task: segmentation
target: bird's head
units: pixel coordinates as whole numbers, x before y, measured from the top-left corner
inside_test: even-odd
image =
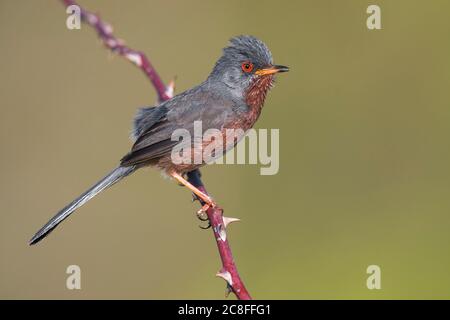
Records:
[[[218,81],[224,84],[236,95],[245,98],[250,94],[257,95],[263,95],[263,98],[272,85],[274,74],[289,71],[288,67],[273,64],[272,54],[266,45],[260,40],[252,36],[238,36],[230,39],[230,45],[223,49],[223,54],[217,62],[209,78],[213,81]]]

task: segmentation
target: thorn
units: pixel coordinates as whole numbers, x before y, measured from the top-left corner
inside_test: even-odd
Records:
[[[176,75],[168,84],[166,87],[166,91],[165,92],[168,97],[172,98],[174,95],[175,89],[176,85],[175,87]]]
[[[89,13],[87,13],[86,16],[86,18],[89,24],[94,25],[98,22],[99,19],[98,18],[95,14]]]
[[[229,289],[229,285],[226,289],[225,296],[225,298],[228,298],[230,294],[232,291],[233,290]]]
[[[106,35],[111,35],[113,33],[113,29],[112,25],[109,24],[104,22],[103,25],[103,29]]]
[[[215,229],[216,233],[219,235],[220,241],[221,239],[224,243],[226,241],[227,237],[226,231],[222,224],[219,224]]]
[[[125,57],[130,61],[135,64],[139,67],[143,66],[142,65],[142,59],[140,55],[137,53],[131,52],[126,54],[125,53]]]
[[[109,38],[105,40],[105,44],[110,48],[113,50],[117,47],[118,43],[115,39],[111,38]]]
[[[223,219],[224,225],[226,229],[228,225],[234,222],[238,222],[241,221],[239,218],[227,217],[224,216],[222,219]]]
[[[232,286],[233,284],[232,277],[230,273],[230,272],[221,270],[217,274],[216,272],[216,277],[219,277],[225,280],[226,281],[228,286]]]
[[[227,285],[225,293],[225,298],[229,298],[228,297],[232,291],[233,291],[231,286],[227,283]]]

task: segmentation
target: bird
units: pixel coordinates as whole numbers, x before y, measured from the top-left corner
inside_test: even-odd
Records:
[[[172,150],[179,142],[172,139],[172,132],[181,129],[193,134],[195,121],[201,121],[202,130],[214,129],[224,132],[228,129],[240,129],[245,132],[252,128],[259,117],[268,91],[272,88],[276,74],[289,71],[288,67],[274,64],[271,52],[264,42],[253,36],[243,35],[231,38],[206,80],[200,84],[179,94],[157,105],[139,109],[134,119],[132,135],[134,143],[129,153],[124,156],[116,168],[52,217],[29,241],[29,245],[34,245],[44,238],[77,209],[101,192],[143,167],[154,167],[192,191],[194,195],[204,203],[202,210],[218,206],[213,199],[190,183],[185,177],[187,173],[206,164],[205,161],[186,161],[182,163],[172,161]],[[202,142],[186,145],[185,155],[193,157],[206,145],[215,141]],[[233,148],[241,137],[215,142],[221,145],[224,153]]]

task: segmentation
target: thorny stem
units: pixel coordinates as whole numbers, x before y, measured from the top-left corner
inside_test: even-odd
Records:
[[[62,0],[66,7],[73,5],[77,5],[80,9],[81,19],[96,30],[100,39],[101,39],[104,45],[113,52],[124,57],[138,66],[152,83],[157,93],[160,102],[170,99],[172,97],[173,93],[170,87],[166,87],[158,74],[144,53],[133,49],[125,45],[124,41],[114,36],[112,26],[101,19],[99,15],[88,11],[78,5],[76,1],[72,0]]]
[[[215,237],[223,267],[216,275],[224,279],[227,283],[227,292],[232,291],[239,300],[251,300],[251,297],[239,275],[238,271],[233,258],[231,249],[227,239],[226,228],[228,224],[240,220],[223,216],[223,210],[218,207],[213,208],[209,208],[206,213]],[[200,190],[206,194],[208,194],[201,179],[201,175],[199,170],[195,170],[188,173],[188,181],[198,188]],[[199,200],[202,205],[204,204]]]
[[[80,6],[73,0],[61,0],[66,7],[73,5],[77,5],[80,9],[81,19],[96,30],[104,45],[113,52],[126,58],[140,68],[151,82],[157,93],[160,103],[173,97],[174,83],[166,86],[144,53],[133,49],[125,45],[124,41],[114,36],[112,27],[101,19],[98,14],[95,14],[86,10]],[[224,279],[227,284],[227,293],[233,292],[239,300],[250,300],[251,296],[246,289],[238,273],[227,238],[226,228],[229,223],[239,220],[232,218],[224,217],[222,208],[216,207],[214,208],[209,208],[206,213],[215,237],[222,263],[222,268],[216,275]],[[188,174],[188,181],[207,194],[206,188],[201,180],[201,175],[199,170],[194,170]]]

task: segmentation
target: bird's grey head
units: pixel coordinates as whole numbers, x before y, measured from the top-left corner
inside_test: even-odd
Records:
[[[272,54],[266,45],[260,40],[252,36],[243,35],[232,38],[229,45],[223,49],[223,54],[216,63],[216,64],[208,79],[212,81],[218,81],[224,84],[237,95],[243,96],[247,89],[256,81],[267,76],[272,77],[275,73],[288,71],[288,67],[273,65]]]

